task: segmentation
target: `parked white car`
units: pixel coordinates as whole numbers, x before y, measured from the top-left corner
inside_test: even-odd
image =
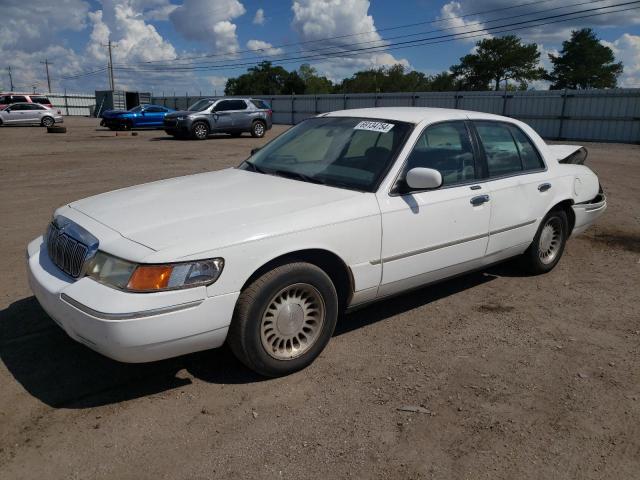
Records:
[[[52,127],[56,123],[62,123],[63,119],[61,112],[57,109],[49,108],[43,105],[36,103],[30,103],[25,102],[21,103],[16,103],[12,104],[0,111],[0,126],[5,125],[40,125],[46,127]]]
[[[481,113],[431,108],[377,108],[334,112],[302,122],[266,145],[236,168],[176,178],[118,190],[74,202],[58,209],[45,235],[28,244],[28,266],[31,288],[43,308],[73,338],[108,357],[127,362],[151,361],[220,346],[226,341],[241,361],[261,375],[276,376],[299,370],[313,361],[327,345],[341,311],[520,255],[528,272],[545,273],[558,263],[569,235],[582,232],[602,214],[607,205],[596,175],[582,164],[587,152],[579,146],[548,146],[529,126],[513,119]]]

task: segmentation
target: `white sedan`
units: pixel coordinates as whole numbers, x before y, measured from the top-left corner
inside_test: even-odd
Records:
[[[548,146],[528,125],[510,118],[467,111],[424,108],[378,108],[332,112],[302,122],[251,155],[240,167],[155,182],[98,195],[58,208],[45,234],[27,245],[30,286],[43,308],[72,338],[105,355],[124,362],[146,362],[217,347],[227,341],[236,356],[250,368],[266,376],[282,375],[304,368],[318,356],[331,339],[339,312],[520,255],[529,273],[548,273],[559,261],[569,235],[582,232],[603,213],[607,205],[596,175],[583,164],[587,152],[579,146]]]

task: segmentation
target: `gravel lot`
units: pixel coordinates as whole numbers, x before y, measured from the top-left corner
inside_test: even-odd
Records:
[[[600,174],[610,206],[597,225],[581,236],[571,239],[558,268],[545,276],[525,277],[511,264],[504,264],[366,308],[343,317],[327,350],[309,369],[286,378],[264,381],[242,367],[225,348],[151,364],[129,365],[113,362],[70,340],[43,312],[28,289],[24,268],[24,248],[29,240],[42,233],[54,207],[88,195],[153,180],[237,165],[263,139],[219,137],[202,142],[174,140],[157,131],[145,131],[134,137],[97,129],[96,119],[67,118],[69,133],[53,135],[35,127],[0,127],[0,273],[0,478],[66,478],[355,478],[516,479],[567,478],[636,479],[640,477],[640,145],[588,144],[591,166]],[[277,126],[266,137],[272,138],[287,128]]]

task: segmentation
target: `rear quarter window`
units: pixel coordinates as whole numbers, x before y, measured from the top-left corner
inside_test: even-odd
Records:
[[[51,104],[51,101],[46,97],[41,97],[43,96],[38,97],[34,97],[32,96],[31,98],[32,102],[40,104]]]
[[[268,104],[262,100],[256,99],[252,99],[251,102],[256,108],[261,109],[267,110],[270,108]]]

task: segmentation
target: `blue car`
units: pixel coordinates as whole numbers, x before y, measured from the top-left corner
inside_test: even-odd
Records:
[[[127,111],[117,110],[107,110],[103,112],[102,119],[99,125],[105,126],[112,130],[127,130],[135,128],[163,128],[164,117],[168,113],[174,112],[174,110],[160,105],[145,104],[134,107]]]

